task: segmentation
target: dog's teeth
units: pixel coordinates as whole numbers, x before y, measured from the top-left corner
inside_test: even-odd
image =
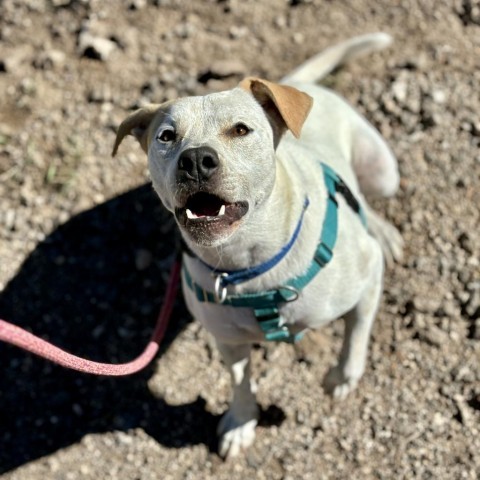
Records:
[[[226,206],[224,205],[222,205],[219,211],[218,216],[222,216],[224,215],[226,210]]]
[[[188,219],[193,219],[197,218],[191,211],[190,209],[186,209],[186,214]]]

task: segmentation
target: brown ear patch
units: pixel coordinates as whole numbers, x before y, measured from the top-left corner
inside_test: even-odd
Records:
[[[269,101],[273,103],[277,110],[286,127],[299,139],[302,127],[313,105],[313,99],[307,94],[287,85],[278,84],[261,79],[252,77],[248,77],[241,82],[239,86],[244,89],[251,92],[256,99],[264,108]]]
[[[158,104],[152,104],[139,109],[128,116],[120,125],[118,129],[112,153],[112,157],[116,154],[119,146],[123,140],[128,135],[132,135],[136,137],[140,144],[143,150],[147,153],[148,149],[148,132],[152,121],[159,111],[162,105]]]

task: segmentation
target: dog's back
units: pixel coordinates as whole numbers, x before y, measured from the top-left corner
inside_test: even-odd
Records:
[[[307,93],[314,98],[314,104],[307,120],[304,124],[300,141],[308,153],[302,161],[315,163],[319,160],[330,165],[340,174],[362,201],[364,195],[388,197],[394,195],[398,189],[400,178],[396,159],[389,147],[379,133],[364,117],[359,114],[340,96],[327,88],[315,84],[346,62],[369,53],[388,47],[392,42],[392,37],[385,33],[374,33],[352,38],[328,48],[310,59],[282,78],[282,83],[291,85]],[[365,203],[369,224],[369,231],[379,241],[388,264],[401,259],[403,243],[397,231],[379,216]],[[292,158],[288,153],[290,148],[296,151],[298,157],[298,141],[287,134],[279,149],[279,157],[282,158],[282,150],[287,153],[284,158]],[[308,168],[316,168],[302,165],[298,167],[307,171],[305,177],[308,181]]]

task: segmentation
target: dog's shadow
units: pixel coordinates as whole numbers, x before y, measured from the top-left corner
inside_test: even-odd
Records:
[[[93,360],[118,363],[128,361],[140,353],[150,337],[165,290],[169,267],[174,255],[177,232],[171,217],[161,206],[149,185],[131,191],[77,216],[58,228],[29,255],[17,274],[0,294],[0,317],[24,327],[70,352]],[[151,366],[133,376],[121,378],[96,377],[64,369],[5,344],[0,344],[0,474],[78,441],[87,433],[142,428],[163,445],[174,447],[203,443],[211,450],[215,449],[215,429],[218,418],[206,411],[202,397],[188,405],[172,406],[152,396],[147,387],[147,380],[153,373]],[[166,337],[162,343],[160,356],[190,320],[179,294]]]

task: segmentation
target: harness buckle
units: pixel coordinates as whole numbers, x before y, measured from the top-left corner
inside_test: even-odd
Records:
[[[333,253],[329,246],[323,242],[319,244],[315,253],[314,259],[321,268],[325,267],[331,260],[333,256]]]
[[[228,274],[226,273],[221,273],[215,276],[214,291],[214,295],[216,303],[218,303],[222,304],[225,300],[227,296],[227,288],[223,285],[222,284],[222,279],[228,276]]]

